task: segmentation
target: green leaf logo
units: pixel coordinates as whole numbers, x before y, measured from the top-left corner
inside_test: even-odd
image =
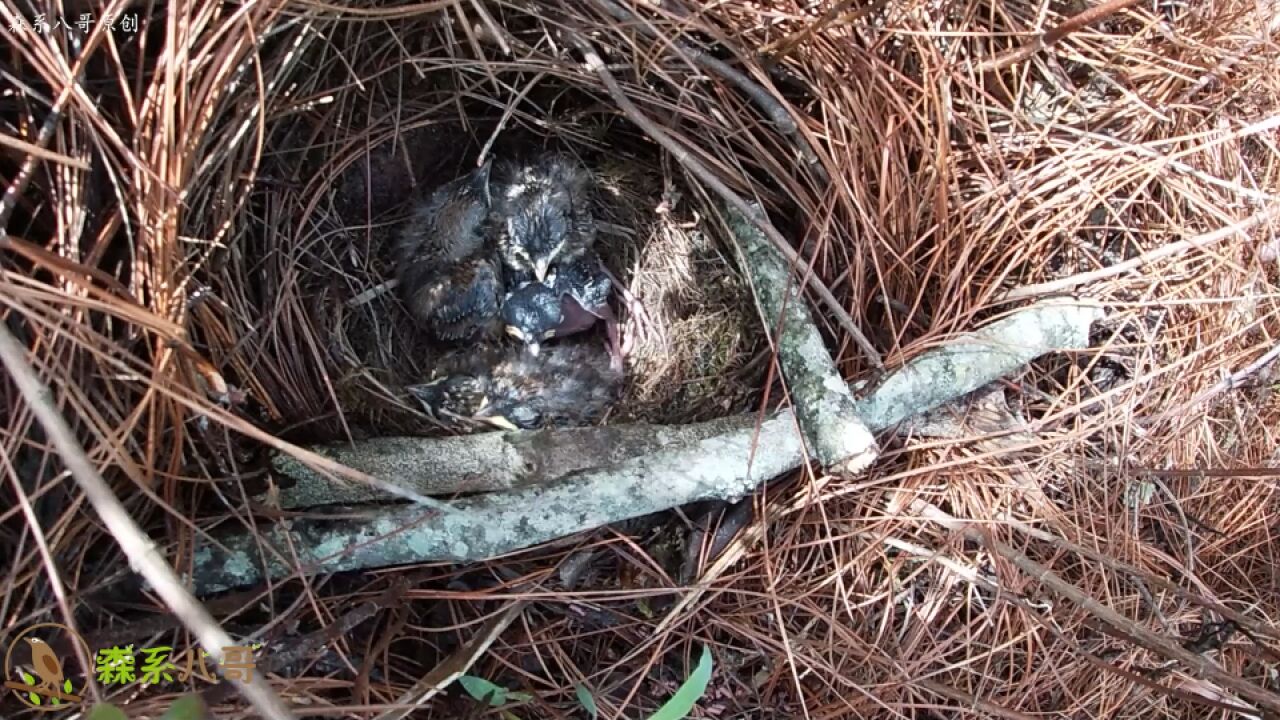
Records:
[[[19,675],[26,686],[33,686],[37,685],[35,677],[28,673],[19,669]],[[29,691],[27,694],[28,701],[33,705],[42,705],[42,698],[33,691]]]

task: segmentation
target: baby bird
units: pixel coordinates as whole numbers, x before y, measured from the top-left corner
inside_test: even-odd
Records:
[[[486,236],[491,205],[490,184],[490,163],[438,188],[414,209],[412,216],[401,231],[394,251],[401,292],[412,314],[439,339],[445,341],[465,340],[491,328],[498,315],[503,287],[500,268]]]
[[[596,227],[591,208],[592,181],[589,172],[572,158],[562,154],[547,154],[528,164],[510,164],[502,167],[498,183],[500,189],[495,200],[494,222],[497,233],[497,244],[502,261],[511,271],[533,275],[536,280],[544,282],[553,263],[573,261],[593,246],[596,238]]]
[[[507,295],[502,311],[507,333],[527,344],[531,352],[537,355],[541,341],[556,337],[564,337],[588,330],[600,320],[604,320],[612,368],[622,370],[622,360],[617,321],[609,304],[612,283],[599,258],[593,251],[587,251],[574,260],[555,266],[545,282],[529,281]]]
[[[457,354],[442,363],[442,376],[429,383],[408,388],[428,412],[440,419],[466,422],[474,419],[506,430],[585,425],[598,421],[618,398],[622,377],[610,365],[605,354],[587,343],[563,343],[546,348],[544,352],[534,355],[519,347]]]
[[[563,315],[561,295],[547,284],[534,281],[526,283],[506,296],[501,311],[507,334],[524,343],[531,355],[539,355],[541,342],[557,336],[557,330],[563,321]]]

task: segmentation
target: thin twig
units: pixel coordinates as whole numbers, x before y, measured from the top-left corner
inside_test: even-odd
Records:
[[[830,178],[813,148],[801,134],[799,126],[783,103],[757,82],[727,63],[695,47],[671,38],[661,36],[654,27],[638,18],[632,13],[612,0],[596,0],[610,15],[621,22],[632,23],[644,35],[672,48],[692,64],[716,74],[737,87],[768,117],[778,131],[790,140],[802,157],[807,167],[813,170],[822,183],[830,182]]]
[[[823,31],[835,24],[848,24],[879,10],[886,0],[875,0],[850,12],[846,12],[855,0],[842,0],[829,8],[822,16],[807,24],[797,32],[767,44],[760,49],[760,53],[778,59],[787,55],[795,48],[818,32]]]
[[[1245,367],[1225,378],[1187,402],[1170,408],[1143,424],[1147,426],[1154,426],[1166,420],[1173,415],[1183,416],[1189,409],[1202,404],[1221,393],[1236,388],[1242,382],[1260,369],[1280,356],[1280,343]]]
[[[597,73],[612,98],[624,114],[643,131],[666,150],[691,173],[717,193],[736,210],[754,223],[783,254],[793,268],[806,267],[795,250],[776,229],[764,214],[759,212],[725,184],[674,139],[647,117],[632,103],[600,57],[585,39],[571,32],[570,37],[583,54],[588,66]],[[881,370],[885,367],[879,354],[858,328],[847,311],[809,267],[803,277],[859,347],[868,361],[876,368]]]
[[[1138,0],[1108,0],[1102,4],[1083,11],[1069,18],[1057,26],[1040,34],[1030,42],[975,65],[974,70],[978,72],[988,72],[1004,69],[1016,63],[1029,58],[1037,52],[1051,46],[1073,32],[1131,6],[1137,4]]]
[[[345,301],[345,305],[350,308],[358,307],[372,301],[393,290],[399,285],[399,278],[392,278],[367,289]]]
[[[1121,637],[1159,655],[1181,662],[1193,675],[1222,685],[1265,707],[1280,710],[1280,696],[1224,670],[1202,655],[1195,653],[1123,616],[1089,596],[1077,587],[1062,579],[1050,569],[1000,540],[980,525],[949,514],[932,504],[921,500],[915,500],[912,506],[914,512],[949,529],[961,532],[967,539],[985,546],[992,553],[1011,562],[1030,577],[1071,602],[1103,623]]]
[[[82,75],[85,59],[89,53],[88,48],[76,62],[76,67],[71,80],[61,91],[39,131],[35,142],[14,179],[0,199],[0,231],[4,230],[16,206],[18,197],[24,192],[33,175],[37,159],[45,155],[45,147],[50,141],[62,117],[64,108],[67,102],[73,95]]]
[[[435,696],[468,671],[484,654],[513,621],[528,607],[530,601],[526,599],[510,600],[505,608],[491,617],[466,643],[400,695],[395,707],[376,716],[373,720],[401,720]]]
[[[1016,288],[1004,295],[1003,302],[1037,297],[1063,291],[1118,275],[1151,263],[1195,249],[1206,249],[1223,241],[1280,217],[1280,203],[1276,203],[1243,220],[1195,237],[1167,244],[1125,261],[1098,270],[1082,273],[1052,281]]]
[[[53,404],[50,390],[43,384],[25,357],[25,349],[4,325],[0,323],[0,359],[9,371],[11,379],[41,424],[66,466],[93,506],[98,516],[129,559],[132,568],[146,579],[173,612],[196,637],[222,670],[224,648],[234,646],[233,640],[209,613],[184,587],[174,570],[162,559],[153,542],[129,515],[127,511],[91,463],[70,427]],[[247,682],[234,677],[232,681],[260,714],[273,720],[292,720],[293,714],[261,676],[255,675]]]

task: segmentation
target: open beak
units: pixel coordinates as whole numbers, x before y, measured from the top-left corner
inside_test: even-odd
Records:
[[[534,271],[537,281],[541,283],[546,281],[550,264],[548,260],[544,259],[540,259],[534,263]]]
[[[496,416],[485,416],[478,419],[499,429],[511,431],[520,429],[505,417]]]

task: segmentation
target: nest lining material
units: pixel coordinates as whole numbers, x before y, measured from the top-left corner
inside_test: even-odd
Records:
[[[233,235],[210,267],[228,269],[201,277],[228,306],[208,308],[195,328],[216,367],[260,407],[248,409],[258,424],[290,440],[311,442],[375,435],[440,433],[401,388],[428,378],[440,353],[385,284],[394,276],[389,250],[411,199],[466,171],[479,157],[519,158],[554,149],[579,157],[600,179],[601,254],[639,311],[633,314],[617,301],[628,358],[626,386],[608,421],[694,422],[753,408],[767,369],[764,333],[711,198],[685,184],[682,170],[608,103],[597,79],[562,45],[550,41],[548,20],[535,10],[502,7],[503,44],[482,32],[475,43],[460,43],[450,14],[418,16],[395,26],[395,36],[423,30],[419,46],[400,47],[399,63],[362,55],[334,57],[334,48],[304,32],[281,54],[268,85],[279,90],[263,110],[264,152],[242,211],[219,206],[190,233],[198,238],[227,227]],[[739,131],[760,113],[696,94],[678,102],[665,122],[707,135],[723,154],[740,158],[722,169],[742,182],[756,172],[778,177],[775,153],[760,151],[771,135]],[[356,25],[342,47],[387,41],[370,25]],[[496,62],[504,43],[521,56],[521,63]],[[708,103],[731,115],[709,114],[699,108]]]
[[[661,177],[650,155],[595,154],[591,149],[564,142],[558,148],[576,154],[597,178],[596,215],[602,226],[597,250],[621,285],[613,303],[620,311],[622,340],[628,356],[625,391],[610,418],[671,422],[698,421],[749,408],[756,398],[761,364],[749,362],[762,347],[758,325],[751,312],[749,289],[716,234],[716,229],[688,208],[672,177]],[[409,203],[465,170],[469,163],[431,163],[429,156],[450,138],[465,137],[455,116],[446,117],[431,129],[390,136],[348,167],[318,206],[333,208],[315,221],[324,240],[299,235],[300,241],[315,250],[303,249],[303,306],[312,308],[311,327],[328,347],[337,405],[348,421],[371,433],[428,432],[432,429],[397,389],[425,379],[439,355],[454,348],[436,346],[405,310],[396,292],[385,292],[394,273],[388,251]],[[516,157],[528,156],[538,140],[518,131]],[[352,144],[352,138],[336,138],[331,144]],[[353,130],[356,142],[369,130]]]

